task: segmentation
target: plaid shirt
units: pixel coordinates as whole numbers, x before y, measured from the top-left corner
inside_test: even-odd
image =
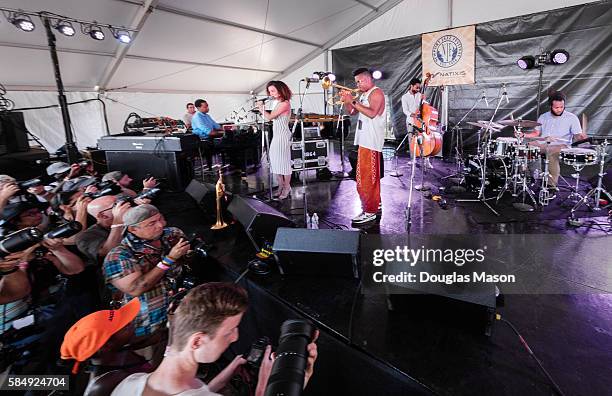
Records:
[[[186,239],[185,235],[180,229],[173,227],[168,227],[163,230],[162,236],[158,240],[162,242],[160,248],[153,246],[155,241],[144,241],[129,233],[123,238],[120,245],[112,249],[107,255],[104,261],[104,272],[105,280],[109,287],[114,293],[119,290],[110,283],[138,271],[144,274],[152,270],[181,238]],[[139,336],[152,334],[167,322],[167,310],[169,302],[167,279],[163,277],[156,286],[139,296],[141,307],[140,311],[135,321],[135,335]],[[124,303],[130,301],[134,296],[124,294]],[[174,270],[169,270],[166,275],[174,276],[170,273]]]

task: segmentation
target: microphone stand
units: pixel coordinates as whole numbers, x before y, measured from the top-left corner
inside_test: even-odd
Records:
[[[340,152],[341,162],[341,177],[347,177],[348,175],[345,170],[345,149],[344,126],[344,121],[345,123],[344,117],[342,113],[344,107],[344,103],[340,104],[338,119],[336,127],[336,131],[340,130],[340,134],[341,148]]]
[[[306,170],[305,142],[305,138],[303,116],[303,101],[308,90],[310,86],[310,81],[307,80],[305,90],[301,97],[299,101],[300,105],[297,111],[292,130],[292,139],[295,134],[296,128],[299,121],[301,132],[301,151],[302,169],[301,167],[303,186],[303,199],[304,217],[304,221],[305,227],[308,227],[308,212],[307,189]]]
[[[478,195],[476,199],[460,199],[456,202],[480,202],[482,203],[497,216],[501,215],[486,201],[492,199],[496,197],[486,198],[484,193],[485,189],[486,181],[486,172],[488,151],[487,149],[492,132],[491,125],[498,111],[502,101],[507,95],[504,89],[502,94],[498,98],[496,107],[493,114],[490,119],[484,131],[485,137],[484,147],[483,154],[483,160],[481,168],[481,186]]]
[[[451,142],[454,136],[456,142],[455,146],[456,158],[456,173],[444,177],[440,180],[444,180],[458,176],[463,175],[463,141],[461,133],[459,130],[459,126],[473,111],[479,103],[483,100],[484,96],[481,96],[473,105],[455,125],[451,131]],[[463,176],[462,179],[458,184],[462,184],[463,180]]]
[[[265,124],[266,122],[264,114],[265,110],[264,108],[264,113],[260,114],[261,118],[261,125],[262,137],[269,169],[269,189],[268,187],[269,196],[268,201],[273,201],[273,180],[271,164],[270,155],[269,156],[270,149],[270,145],[268,132]],[[265,107],[265,101],[264,104]]]

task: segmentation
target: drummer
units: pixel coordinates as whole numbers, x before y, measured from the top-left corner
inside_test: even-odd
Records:
[[[558,191],[557,184],[560,172],[559,157],[560,151],[571,146],[572,142],[577,140],[586,139],[586,135],[582,130],[578,117],[574,114],[565,110],[566,95],[559,91],[555,91],[549,94],[548,102],[550,106],[550,111],[543,114],[536,120],[542,125],[537,127],[532,133],[524,133],[525,138],[545,137],[549,138],[547,142],[531,142],[530,145],[539,146],[542,153],[546,153],[549,163],[549,188]]]

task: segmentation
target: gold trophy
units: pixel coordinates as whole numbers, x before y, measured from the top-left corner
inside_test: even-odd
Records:
[[[214,230],[222,229],[228,226],[224,221],[222,217],[222,211],[221,200],[225,198],[225,187],[223,183],[221,170],[219,170],[219,178],[215,186],[216,196],[216,223],[210,228]]]

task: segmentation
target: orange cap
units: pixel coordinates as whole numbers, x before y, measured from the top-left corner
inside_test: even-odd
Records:
[[[103,310],[92,313],[82,318],[71,327],[66,334],[60,350],[62,359],[72,359],[77,360],[72,370],[75,375],[79,364],[88,359],[96,353],[111,337],[134,319],[140,310],[140,302],[138,298],[135,298],[118,310]]]

